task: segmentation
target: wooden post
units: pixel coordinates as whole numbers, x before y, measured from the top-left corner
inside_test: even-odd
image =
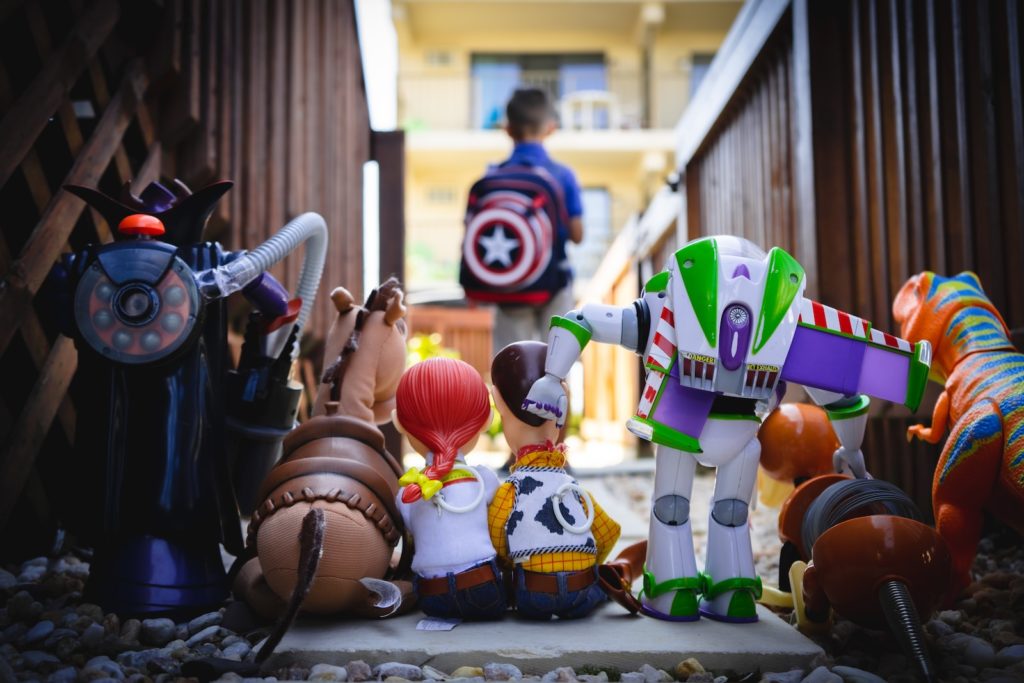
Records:
[[[404,131],[371,131],[371,158],[379,163],[379,222],[380,226],[379,253],[380,272],[382,281],[392,274],[404,281],[404,241],[405,234],[404,211],[404,183],[405,175],[404,152]]]

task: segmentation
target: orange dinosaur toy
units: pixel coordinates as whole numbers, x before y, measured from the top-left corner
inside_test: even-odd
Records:
[[[952,425],[933,479],[933,508],[938,531],[946,541],[952,554],[954,573],[948,599],[954,598],[970,581],[970,569],[980,534],[984,508],[1020,533],[1024,533],[1024,387],[1024,357],[1011,344],[1006,323],[984,292],[977,276],[969,271],[948,279],[927,271],[912,277],[899,291],[893,306],[894,317],[901,326],[901,336],[911,341],[928,340],[935,354],[929,377],[945,386],[934,407],[931,426],[915,425],[908,429],[908,438],[916,437],[937,444]]]

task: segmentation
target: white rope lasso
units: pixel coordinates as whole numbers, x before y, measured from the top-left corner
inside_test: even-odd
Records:
[[[446,502],[443,494],[443,490],[438,492],[431,500],[441,509],[456,514],[461,514],[469,512],[476,509],[483,500],[485,492],[485,485],[483,479],[478,470],[474,467],[468,465],[463,468],[474,474],[473,475],[479,484],[477,495],[470,504],[459,506],[452,505]]]
[[[567,531],[574,534],[583,534],[590,530],[595,518],[593,501],[587,491],[574,482],[566,482],[560,486],[551,498],[554,514],[560,525]],[[583,499],[587,514],[586,522],[578,526],[573,526],[566,521],[560,509],[560,502],[570,492],[575,493]]]

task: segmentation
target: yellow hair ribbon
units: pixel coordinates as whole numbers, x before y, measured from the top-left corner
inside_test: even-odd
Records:
[[[431,479],[416,468],[412,466],[399,480],[400,486],[418,485],[424,499],[428,500],[434,496],[441,489],[443,485],[441,481]]]

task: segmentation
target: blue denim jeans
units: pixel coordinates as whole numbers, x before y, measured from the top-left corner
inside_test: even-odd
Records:
[[[490,565],[497,579],[473,587],[459,590],[455,588],[455,574],[447,573],[449,588],[447,593],[419,597],[419,606],[424,613],[430,616],[446,618],[460,618],[466,620],[488,620],[501,618],[507,608],[507,604],[501,571],[495,559],[475,566]],[[419,577],[414,578],[414,585],[418,591]]]
[[[543,620],[556,616],[565,619],[573,619],[585,617],[608,598],[596,579],[596,567],[592,570],[595,574],[595,581],[581,590],[569,591],[566,586],[566,577],[574,572],[558,572],[553,574],[557,580],[559,589],[557,593],[549,593],[526,590],[524,569],[516,566],[514,576],[516,611],[525,618]]]

